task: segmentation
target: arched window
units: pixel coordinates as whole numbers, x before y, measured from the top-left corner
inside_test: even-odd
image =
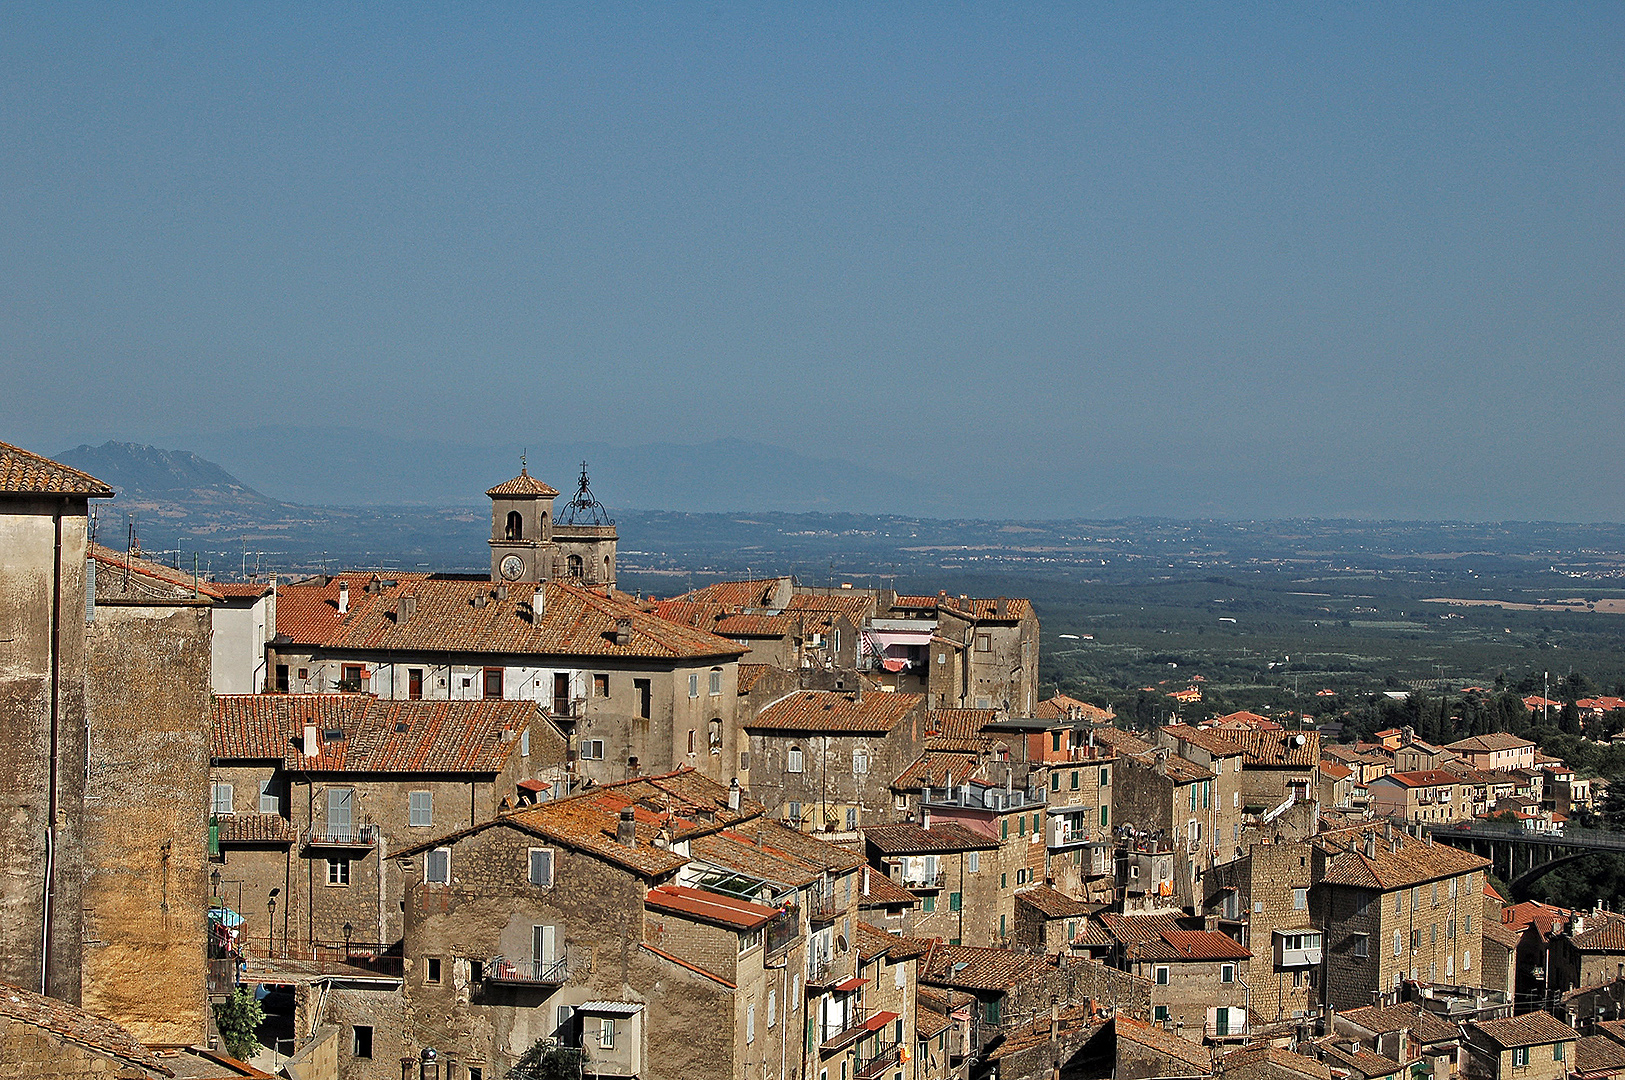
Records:
[[[508,513],[506,517],[505,539],[512,541],[523,539],[523,521],[521,513],[516,510]]]
[[[714,754],[720,754],[722,746],[722,722],[720,718],[713,718],[709,723],[709,749]]]
[[[803,750],[798,746],[793,746],[788,749],[786,768],[788,773],[800,773],[804,772],[803,759]]]
[[[567,559],[567,575],[573,578],[580,579],[583,575],[583,561],[581,556],[576,554],[570,554]]]

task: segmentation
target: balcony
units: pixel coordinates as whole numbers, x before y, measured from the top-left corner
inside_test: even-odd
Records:
[[[900,1046],[895,1041],[880,1045],[872,1056],[866,1058],[860,1057],[855,1074],[856,1080],[875,1080],[900,1060]]]
[[[813,923],[829,923],[834,921],[840,913],[833,895],[827,896],[815,893],[808,898],[806,909],[809,921]]]
[[[238,961],[235,957],[208,958],[206,978],[208,998],[215,1001],[223,1000],[231,996],[237,985]]]
[[[490,959],[483,965],[482,976],[484,982],[494,985],[524,987],[556,987],[564,984],[568,978],[568,955],[555,960],[509,960],[499,955]]]
[[[1273,954],[1274,964],[1277,969],[1305,968],[1317,966],[1322,962],[1322,935],[1317,932],[1285,932],[1277,930],[1273,932]]]
[[[837,1050],[849,1045],[869,1033],[868,1021],[870,1010],[863,1006],[852,1006],[844,1012],[843,1017],[837,1021],[827,1021],[821,1024],[821,1037],[820,1049],[824,1051]]]
[[[940,891],[946,885],[946,871],[939,871],[935,876],[920,875],[905,876],[901,882],[903,888],[915,891]]]
[[[784,951],[801,938],[801,929],[798,909],[793,904],[782,909],[781,914],[771,920],[766,929],[766,951],[769,956],[773,956]]]
[[[326,823],[315,823],[306,828],[303,847],[310,848],[336,850],[369,851],[377,846],[379,833],[378,825],[370,823],[340,824]]]

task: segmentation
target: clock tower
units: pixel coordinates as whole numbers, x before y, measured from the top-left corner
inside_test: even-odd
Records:
[[[521,473],[516,477],[486,491],[492,502],[492,532],[490,541],[493,581],[547,581],[557,576],[558,546],[553,537],[553,500],[560,494],[557,490],[529,476],[522,461]]]

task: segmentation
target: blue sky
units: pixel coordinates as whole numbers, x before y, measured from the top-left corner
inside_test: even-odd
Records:
[[[0,438],[48,451],[112,437],[176,447],[269,423],[474,444],[755,440],[929,478],[947,513],[1625,519],[1625,439],[1616,390],[1625,366],[1625,5],[804,5],[229,7],[50,5],[0,9],[0,380]]]

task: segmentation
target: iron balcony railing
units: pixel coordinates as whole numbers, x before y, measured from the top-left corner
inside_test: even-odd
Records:
[[[882,1074],[900,1059],[900,1045],[894,1041],[881,1043],[871,1057],[860,1058],[855,1072],[856,1080],[872,1080]]]
[[[371,849],[377,846],[379,834],[378,825],[370,823],[335,824],[323,822],[310,825],[305,832],[304,845],[308,847],[329,848]]]
[[[905,875],[901,883],[905,889],[923,891],[932,891],[941,890],[946,884],[946,871],[940,871],[934,875]]]
[[[508,985],[559,986],[568,980],[568,956],[553,960],[531,959],[519,959],[511,960],[499,955],[491,958],[483,965],[482,977],[485,982]]]
[[[847,1009],[839,1020],[821,1022],[821,1050],[839,1049],[852,1043],[867,1033],[866,1022],[870,1013],[869,1008],[859,1005],[854,1005]]]
[[[807,900],[806,909],[809,920],[813,922],[831,922],[836,918],[839,912],[833,895],[824,895],[815,893]]]

